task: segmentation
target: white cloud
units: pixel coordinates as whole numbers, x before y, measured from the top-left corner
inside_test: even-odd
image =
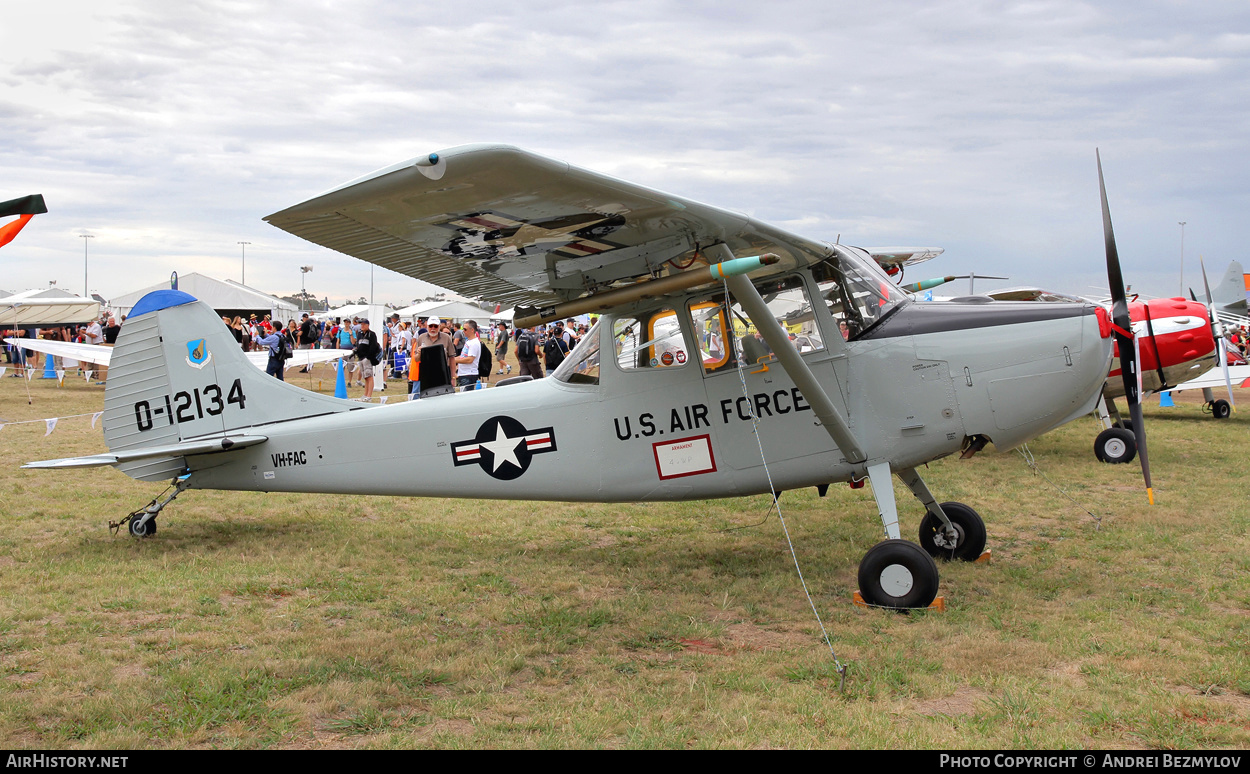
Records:
[[[373,169],[425,152],[476,141],[506,142],[793,228],[813,237],[864,244],[933,244],[949,248],[933,273],[977,270],[1058,288],[1102,259],[1092,148],[1102,146],[1118,234],[1129,271],[1164,278],[1178,261],[1178,220],[1187,220],[1187,252],[1232,258],[1244,241],[1248,59],[1245,6],[1231,1],[1179,7],[1164,3],[998,2],[880,3],[570,3],[222,2],[92,4],[64,1],[9,9],[0,32],[0,199],[42,191],[51,209],[0,253],[0,284],[20,289],[57,279],[74,288],[81,282],[81,232],[91,230],[92,289],[111,296],[160,281],[174,268],[237,276],[238,240],[250,241],[247,280],[274,293],[299,289],[298,265],[315,264],[308,291],[333,297],[368,295],[369,266],[293,239],[259,219]],[[417,294],[417,282],[379,270],[378,298],[405,302]]]

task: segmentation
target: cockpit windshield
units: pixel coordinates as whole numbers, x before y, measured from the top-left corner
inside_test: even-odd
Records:
[[[839,247],[834,255],[813,266],[813,273],[828,306],[843,332],[844,337],[853,339],[878,321],[907,298],[894,282],[867,253],[855,248]]]

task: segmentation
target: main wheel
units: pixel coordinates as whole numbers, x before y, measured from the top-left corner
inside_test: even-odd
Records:
[[[965,504],[957,502],[946,502],[941,504],[942,510],[950,520],[956,532],[954,542],[948,537],[945,526],[938,517],[928,511],[920,523],[919,534],[919,544],[932,557],[944,559],[958,559],[964,561],[974,561],[980,557],[985,548],[987,533],[983,520],[975,510]]]
[[[148,537],[155,534],[157,529],[156,518],[154,517],[150,519],[144,524],[140,526],[141,517],[132,517],[128,523],[128,528],[129,532],[132,537]]]
[[[1212,403],[1212,414],[1215,419],[1227,419],[1231,414],[1231,407],[1228,401],[1222,399],[1216,400]]]
[[[1102,431],[1097,437],[1094,446],[1095,455],[1102,462],[1115,464],[1131,462],[1135,457],[1137,452],[1134,434],[1127,430],[1120,428],[1113,428]]]
[[[899,609],[927,607],[936,598],[939,582],[938,568],[932,557],[917,544],[897,539],[890,539],[877,544],[866,553],[859,567],[858,578],[861,596],[870,605]]]

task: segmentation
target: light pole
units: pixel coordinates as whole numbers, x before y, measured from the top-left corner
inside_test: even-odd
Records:
[[[1182,221],[1177,223],[1181,226],[1181,278],[1180,297],[1184,298],[1185,294],[1185,290],[1183,276],[1184,248],[1184,228],[1187,222]]]
[[[84,239],[84,292],[83,296],[85,300],[90,298],[88,290],[88,247],[87,249],[88,244],[87,240],[95,237],[93,235],[85,234],[81,234],[80,237]]]
[[[313,270],[313,266],[300,266],[301,276],[301,311],[304,311],[304,307],[306,300],[305,279],[305,275]]]
[[[239,241],[238,244],[241,245],[241,258],[242,262],[241,267],[241,284],[245,284],[245,254],[246,246],[252,243],[245,241]]]

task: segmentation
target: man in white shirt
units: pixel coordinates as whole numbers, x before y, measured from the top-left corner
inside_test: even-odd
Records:
[[[481,342],[476,321],[468,320],[464,326],[465,342],[460,355],[453,360],[458,364],[456,382],[458,388],[475,385],[480,377],[478,371],[481,352]]]
[[[102,328],[97,320],[92,320],[87,327],[85,333],[87,338],[86,343],[96,345],[104,343]]]

